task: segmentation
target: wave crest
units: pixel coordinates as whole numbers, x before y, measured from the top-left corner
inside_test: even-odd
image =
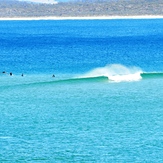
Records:
[[[142,79],[141,75],[142,71],[140,68],[133,66],[135,67],[127,67],[123,65],[119,64],[113,64],[109,65],[106,65],[108,66],[96,68],[92,70],[91,71],[86,73],[87,74],[82,75],[82,77],[86,78],[102,76],[109,77],[107,78],[111,81],[117,82],[128,81],[138,81]]]

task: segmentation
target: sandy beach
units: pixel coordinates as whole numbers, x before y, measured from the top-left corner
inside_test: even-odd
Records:
[[[163,15],[141,15],[139,16],[94,16],[88,17],[90,16],[86,17],[53,17],[55,16],[48,17],[14,17],[12,18],[8,17],[4,18],[0,18],[0,21],[9,20],[103,20],[107,19],[105,20],[114,19],[163,19]]]

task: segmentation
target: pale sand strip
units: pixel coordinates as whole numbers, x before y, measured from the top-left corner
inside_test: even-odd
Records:
[[[98,16],[92,17],[94,16],[90,17],[89,16],[87,17],[57,17],[53,16],[49,17],[19,17],[9,18],[11,17],[5,18],[0,18],[0,21],[7,20],[103,20],[118,19],[163,19],[163,15],[143,15],[141,16]]]

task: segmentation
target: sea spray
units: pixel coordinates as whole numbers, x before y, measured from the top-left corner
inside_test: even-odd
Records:
[[[142,79],[141,75],[142,71],[140,68],[133,66],[135,67],[127,67],[123,65],[119,64],[112,64],[108,65],[104,66],[106,67],[102,67],[96,68],[88,72],[81,76],[85,78],[88,77],[88,78],[93,77],[103,76],[108,77],[109,80],[112,81],[116,82],[129,81],[137,81]]]

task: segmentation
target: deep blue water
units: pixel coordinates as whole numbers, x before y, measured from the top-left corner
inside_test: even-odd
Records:
[[[92,20],[73,21],[69,20],[65,21],[12,21],[0,22],[1,35],[0,39],[1,57],[0,55],[1,63],[1,69],[3,70],[21,73],[31,73],[35,72],[48,73],[54,72],[55,73],[72,73],[85,72],[97,67],[102,67],[108,64],[113,64],[117,63],[128,66],[137,66],[143,68],[144,71],[163,71],[162,50],[163,52],[163,32],[162,34],[163,25],[162,20],[158,19],[158,20],[103,20],[96,21]]]
[[[163,19],[148,19],[144,20],[88,20],[38,21],[0,21],[0,120],[0,162],[48,162],[118,162],[163,162],[163,120],[163,91],[162,87],[163,83]],[[8,74],[12,72],[12,77]],[[55,78],[51,77],[55,73]]]

